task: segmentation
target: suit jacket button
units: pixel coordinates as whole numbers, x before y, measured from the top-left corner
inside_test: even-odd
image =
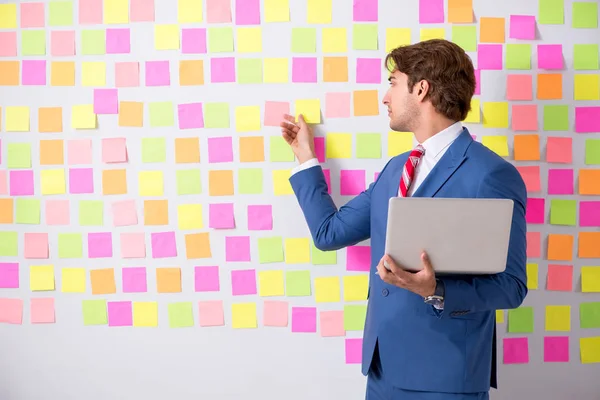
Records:
[[[386,288],[382,289],[382,294],[384,297],[388,295],[389,293],[388,289],[384,289]]]

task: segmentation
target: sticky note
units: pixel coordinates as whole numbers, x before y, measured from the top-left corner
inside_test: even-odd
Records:
[[[213,292],[220,290],[219,266],[205,266],[201,267],[194,267],[194,290],[197,292]]]
[[[574,81],[574,100],[600,100],[600,75],[596,74],[575,74]]]
[[[567,234],[548,234],[548,250],[547,254],[548,260],[559,261],[571,261],[573,258],[573,254],[574,236]]]
[[[507,100],[532,100],[533,96],[532,92],[533,84],[533,80],[531,75],[521,74],[509,74],[507,77],[507,88],[506,90]],[[519,105],[522,106],[538,106],[536,105]],[[514,105],[513,108],[514,111]]]
[[[94,114],[118,114],[118,93],[117,89],[94,89]]]
[[[66,192],[65,171],[62,169],[50,169],[46,170],[42,170],[40,173],[41,183],[41,189],[42,195],[64,194]]]
[[[20,28],[39,28],[45,26],[45,9],[43,3],[20,3]]]
[[[193,306],[192,302],[172,302],[168,304],[168,310],[169,328],[183,328],[190,327],[194,326],[193,311]]]
[[[58,236],[58,250],[59,258],[81,258],[83,253],[82,252],[83,242],[81,234],[75,233],[59,233]]]
[[[537,99],[544,100],[555,100],[562,99],[563,95],[562,83],[562,74],[552,74],[549,73],[545,74],[538,74]]]
[[[311,296],[311,286],[310,271],[306,270],[287,270],[285,278],[286,288],[286,296]]]
[[[378,29],[376,24],[353,24],[352,37],[352,48],[355,50],[378,50]]]
[[[16,211],[15,222],[18,224],[34,224],[36,225],[40,223],[40,201],[36,199],[24,198],[16,198]]]
[[[146,274],[146,267],[127,267],[122,269],[122,278],[123,284],[122,288],[124,293],[139,293],[147,291]]]
[[[436,23],[444,23],[444,0],[419,0],[419,23],[423,24]]]
[[[248,230],[273,230],[272,205],[248,205],[247,213],[248,219]]]
[[[30,291],[51,291],[55,290],[54,269],[53,265],[40,265],[36,266],[30,266]]]
[[[348,247],[347,246],[346,265],[346,271],[369,271],[371,266],[371,247],[368,245],[353,245]]]
[[[507,338],[503,338],[503,360],[504,364],[521,364],[529,362],[529,356],[528,337],[509,337]]]
[[[288,58],[265,58],[264,60],[263,69],[264,83],[285,83],[289,81],[288,66],[289,62]]]
[[[544,339],[544,362],[569,362],[569,336],[545,336]]]
[[[206,128],[229,128],[230,123],[229,108],[228,103],[216,102],[210,103],[204,103],[204,123]]]
[[[341,293],[340,278],[337,276],[330,276],[328,277],[319,277],[315,278],[314,282],[315,292],[315,301],[318,303],[324,303],[339,302],[341,297]]]
[[[484,127],[495,128],[508,128],[508,102],[483,102],[483,121]]]
[[[20,83],[20,61],[0,61],[0,85],[5,86],[18,86]]]
[[[356,61],[356,83],[374,83],[378,84],[381,83],[381,63],[382,65],[381,59],[377,58],[362,58],[358,57]]]
[[[505,43],[505,19],[500,17],[482,17],[480,20],[480,43]]]
[[[5,130],[8,132],[28,132],[30,128],[30,114],[29,107],[25,106],[7,106],[5,109],[5,116],[6,120],[5,125]]]
[[[81,82],[82,86],[89,87],[101,87],[106,86],[106,66],[105,62],[97,61],[81,61]]]
[[[541,44],[537,46],[538,58],[538,68],[550,70],[555,69],[562,69],[564,64],[563,63],[562,44]]]
[[[233,174],[233,170],[209,170],[209,196],[229,196],[234,195]]]
[[[452,28],[452,41],[461,47],[464,51],[469,52],[475,52],[477,49],[477,26],[467,26],[453,25]]]
[[[292,307],[292,332],[298,332],[309,333],[316,332],[316,307]]]
[[[51,31],[51,55],[56,57],[65,56],[75,56],[75,31]]]
[[[348,82],[348,58],[344,56],[327,56],[323,58],[323,78],[322,76],[323,82]],[[362,71],[361,74],[365,74]]]
[[[528,289],[532,289],[533,290],[538,289],[539,271],[538,264],[532,263],[527,263],[526,266],[527,281],[527,285]]]
[[[160,267],[156,269],[156,289],[158,293],[177,293],[181,292],[182,288],[181,277],[181,269],[176,267]]]
[[[324,251],[317,248],[314,243],[311,243],[311,261],[313,265],[333,265],[337,264],[337,250],[328,250]]]
[[[16,32],[12,31],[13,32],[0,32],[0,57],[17,57],[17,37]]]
[[[73,25],[73,1],[66,1],[54,0],[49,2],[49,19],[48,24],[52,27],[68,26]]]
[[[55,321],[54,298],[32,298],[30,301],[30,320],[32,324],[47,323],[54,323]]]
[[[532,333],[534,328],[534,314],[533,307],[527,306],[521,306],[515,309],[508,309],[508,333]]]
[[[258,168],[240,168],[238,171],[238,192],[241,194],[259,194],[263,193],[263,170]]]
[[[7,165],[9,169],[26,169],[31,168],[31,147],[29,143],[8,143],[7,148],[7,156],[8,160]]]
[[[573,48],[574,70],[597,70],[599,67],[599,57],[598,44],[574,44]]]
[[[365,181],[366,177],[366,174],[364,170],[340,170],[340,194],[345,195],[352,196],[357,195],[366,190],[366,185]]]
[[[51,62],[51,86],[75,86],[75,62]]]
[[[567,305],[547,305],[545,308],[545,331],[571,331],[571,306]]]
[[[88,258],[109,258],[113,256],[112,247],[112,234],[109,232],[101,232],[97,233],[88,233]]]
[[[395,48],[399,47],[399,46],[411,44],[411,28],[404,28],[386,27],[385,51],[389,53]],[[344,34],[344,42],[345,40],[345,32]],[[347,50],[343,50],[344,52]],[[345,47],[345,41],[344,44]]]
[[[501,70],[503,65],[503,44],[478,44],[478,69],[483,70]]]
[[[149,302],[133,301],[133,327],[154,327],[158,326],[158,306],[157,302]]]
[[[554,169],[552,168],[548,170],[548,194],[574,194],[574,171],[571,169]]]
[[[19,275],[19,263],[4,263],[0,263],[0,288],[5,289],[15,288],[19,288],[19,282],[20,284]]]
[[[176,24],[154,24],[154,48],[157,50],[175,50],[179,49],[180,45],[179,26]]]
[[[256,25],[260,24],[260,9],[261,9],[259,0],[235,0],[236,13],[235,14],[235,25]]]
[[[282,239],[281,237],[260,237],[257,239],[258,243],[259,263],[267,263],[284,262],[284,255]]]
[[[285,239],[285,262],[288,264],[295,264],[310,263],[310,242],[308,238],[297,238],[289,237]]]
[[[580,354],[582,364],[595,363],[600,363],[600,336],[595,337],[584,337],[580,338]]]
[[[298,27],[293,27],[291,34],[291,51],[294,53],[316,53],[316,28]]]
[[[299,99],[295,101],[295,106],[296,122],[298,119],[298,117],[301,113],[308,124],[317,124],[321,122],[320,99]]]
[[[103,213],[104,203],[100,200],[81,200],[79,203],[79,224],[82,226],[102,226],[104,218]]]
[[[209,227],[216,229],[231,229],[235,228],[234,206],[233,203],[219,203],[215,204],[209,204]]]
[[[132,301],[110,301],[107,303],[108,321],[108,326],[133,326],[133,320]]]
[[[25,56],[46,56],[46,41],[45,30],[26,30],[22,31],[21,36],[21,54]],[[4,40],[9,39],[8,37],[4,36]]]
[[[548,267],[547,286],[547,290],[554,291],[572,291],[573,285],[573,266],[569,265],[563,265],[549,264]]]
[[[290,22],[289,0],[264,0],[264,12],[265,22],[269,23],[272,22]]]
[[[353,22],[374,22],[378,20],[378,0],[355,0],[353,3]]]
[[[325,104],[325,117],[330,118],[349,118],[351,114],[350,112],[351,96],[350,92],[335,92],[331,93],[326,93]]]
[[[600,328],[600,302],[582,302],[579,306],[579,310],[580,328],[585,329]]]
[[[329,132],[326,136],[327,145],[326,148],[326,158],[351,158],[353,151],[353,139],[351,133],[343,133]]]
[[[270,270],[266,271],[258,271],[258,280],[259,294],[261,297],[270,296],[282,296],[285,294],[284,281],[284,274],[283,270]]]
[[[583,226],[587,226],[592,227],[600,226],[600,202],[594,201],[580,201],[579,204],[579,225],[583,227]]]
[[[379,107],[378,90],[357,90],[353,91],[353,98],[354,116],[374,116],[379,115]]]
[[[600,122],[597,120],[600,116],[600,107],[576,107],[575,110],[576,128],[576,132],[581,133],[585,133],[600,132]],[[598,83],[598,76],[596,76],[593,83]],[[594,89],[595,91],[599,90],[598,88]]]
[[[551,131],[565,131],[569,130],[569,107],[565,105],[544,105],[543,115],[544,123],[544,130]]]
[[[577,1],[572,3],[572,22],[571,24],[572,28],[590,29],[594,29],[598,28],[598,3],[591,1]]]
[[[135,87],[139,86],[139,62],[115,62],[115,87]]]
[[[473,23],[473,9],[472,0],[448,0],[448,11],[447,22],[452,23]]]
[[[23,300],[19,299],[7,298],[0,298],[0,323],[17,324],[22,324],[23,308]],[[1,8],[0,12],[2,12]]]
[[[582,292],[600,292],[600,267],[588,266],[582,266],[581,270]],[[580,253],[579,258],[583,257]],[[581,245],[581,237],[580,239],[580,247]]]
[[[435,39],[445,39],[446,33],[445,29],[443,28],[421,28],[420,31],[420,39],[421,41],[425,41]]]
[[[186,230],[203,229],[203,223],[202,204],[180,204],[177,206],[178,226],[179,230]]]
[[[344,301],[360,301],[367,300],[368,289],[369,281],[369,277],[365,274],[360,275],[348,275],[343,277],[343,281]]]
[[[175,233],[173,232],[155,232],[151,234],[152,258],[160,258],[177,257],[177,251]]]
[[[287,327],[288,323],[288,302],[285,301],[269,300],[263,302],[263,325],[271,327]]]
[[[345,332],[343,322],[343,311],[320,311],[319,315],[319,319],[320,331],[322,337],[336,337],[345,336]]]
[[[125,54],[130,53],[130,30],[127,28],[114,28],[106,30],[106,54]]]
[[[202,103],[187,103],[187,104],[178,104],[178,113],[179,129],[191,129],[202,128],[204,124],[203,110]],[[185,146],[185,149],[177,146],[178,141],[183,139],[176,139],[176,159],[178,154],[184,155],[183,153],[199,147],[197,145],[188,150],[188,146]],[[190,162],[199,162],[199,153],[198,155],[198,161],[187,161]],[[176,161],[180,163],[184,161]]]
[[[264,107],[264,126],[274,126],[279,127],[281,122],[283,119],[285,114],[290,114],[290,106],[289,102],[279,101],[266,101]]]
[[[188,234],[184,235],[185,239],[186,255],[187,259],[210,258],[212,257],[211,247],[209,233],[205,231],[204,233]]]
[[[594,139],[587,139],[585,142],[585,165],[600,165],[600,140]]]
[[[107,310],[107,304],[106,300],[82,300],[82,304],[83,322],[85,326],[92,325],[105,325],[108,323]]]
[[[83,105],[73,105],[71,111],[71,127],[75,129],[95,129],[97,125],[97,118],[93,108],[93,104],[87,104]]]
[[[506,44],[506,69],[515,70],[531,70],[531,44]]]
[[[250,236],[227,236],[225,239],[225,243],[226,261],[231,262],[239,262],[250,261]]]
[[[303,83],[317,83],[317,57],[292,57],[292,82]]]
[[[199,323],[200,326],[208,327],[209,326],[223,326],[224,324],[223,301],[219,300],[213,300],[211,301],[201,301],[198,303]]]
[[[406,132],[388,131],[388,135],[387,139],[388,143],[388,156],[394,156],[405,152],[412,149],[414,136],[411,132]]]
[[[347,52],[347,29],[342,27],[322,27],[322,53],[343,53]]]
[[[202,0],[178,0],[177,7],[177,17],[178,23],[182,24],[189,23],[199,23],[203,22],[203,4]]]
[[[232,137],[214,137],[208,138],[208,153],[209,163],[216,163],[233,162],[233,156]]]
[[[505,310],[496,310],[496,322],[499,323],[503,323],[505,322],[504,311]]]
[[[362,356],[363,338],[346,338],[344,342],[345,358],[345,364],[360,364],[362,361]]]
[[[509,22],[509,38],[513,39],[530,40],[535,40],[536,23],[535,16],[527,15],[511,15]]]
[[[104,24],[125,24],[129,23],[129,0],[104,0],[103,16],[104,20]]]
[[[145,237],[143,233],[130,232],[132,233],[123,232],[120,234],[121,250],[121,258],[146,258]]]
[[[256,303],[252,302],[246,303],[234,303],[231,305],[232,325],[233,329],[240,329],[257,328],[257,316]]]
[[[540,0],[538,4],[538,22],[541,24],[549,24],[560,25],[564,24],[564,0]]]
[[[367,308],[366,305],[344,305],[344,329],[347,331],[362,331],[364,328],[366,317],[366,312]]]
[[[233,29],[230,27],[208,27],[208,49],[210,53],[234,52],[234,46]]]
[[[104,55],[106,52],[106,35],[105,30],[101,29],[85,29],[81,31],[81,54],[86,55]]]
[[[170,72],[169,61],[146,61],[146,86],[170,86]],[[156,102],[153,104],[161,104]]]

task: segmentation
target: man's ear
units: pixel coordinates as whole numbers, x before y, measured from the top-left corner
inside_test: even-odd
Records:
[[[420,100],[423,100],[427,95],[429,88],[429,84],[426,80],[422,80],[417,83],[417,94]]]

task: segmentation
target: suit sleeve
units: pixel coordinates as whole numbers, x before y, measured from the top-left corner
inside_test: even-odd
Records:
[[[477,198],[506,198],[514,200],[514,204],[506,268],[504,272],[498,274],[469,277],[461,277],[441,278],[445,285],[444,313],[451,313],[456,311],[467,312],[477,312],[516,308],[521,305],[528,292],[526,270],[526,221],[525,217],[527,196],[526,187],[519,172],[510,164],[506,163],[489,174],[482,182],[478,191]]]

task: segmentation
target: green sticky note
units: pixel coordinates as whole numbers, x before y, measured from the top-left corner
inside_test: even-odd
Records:
[[[230,27],[209,27],[208,30],[208,51],[213,53],[220,52],[233,52],[234,48],[233,29]]]
[[[377,159],[381,158],[382,154],[381,145],[381,135],[377,133],[357,133],[356,138],[356,157],[359,158]]]
[[[534,312],[533,307],[527,306],[523,306],[515,309],[508,309],[508,332],[513,333],[532,333],[534,330]]]
[[[564,24],[564,0],[538,0],[538,24]]]
[[[80,200],[79,203],[79,224],[82,226],[102,226],[104,221],[103,214],[104,209],[104,205],[103,201],[99,200]]]
[[[585,142],[585,165],[600,165],[600,139],[587,139]]]
[[[176,173],[177,195],[184,195],[201,194],[202,189],[201,180],[201,173],[199,169],[189,169],[185,170],[177,170]]]
[[[506,44],[506,68],[516,70],[527,70],[531,69],[531,44]]]
[[[311,246],[311,261],[313,265],[337,265],[337,251],[333,250],[329,251],[324,251],[317,248],[314,244],[312,241]]]
[[[573,2],[572,7],[573,12],[572,17],[572,28],[585,28],[594,29],[598,28],[598,6],[597,2]]]
[[[296,27],[292,29],[292,42],[291,47],[293,53],[316,53],[316,28],[304,28]]]
[[[263,194],[263,173],[262,169],[258,168],[240,168],[238,171],[238,194]]]
[[[84,325],[103,325],[107,324],[107,304],[106,300],[82,300],[82,304],[83,318]]]
[[[21,30],[21,41],[22,55],[27,56],[35,56],[39,55],[43,56],[46,55],[46,39],[45,30]]]
[[[271,162],[290,162],[295,160],[295,156],[291,147],[281,136],[271,136],[269,145],[270,159]]]
[[[193,314],[193,307],[192,302],[177,302],[173,303],[169,303],[168,308],[169,326],[172,328],[193,327],[194,323]]]
[[[204,104],[204,122],[205,128],[229,128],[230,124],[229,106],[228,103],[222,102],[210,102]]]
[[[166,162],[166,140],[163,136],[163,138],[142,138],[142,163],[157,163]]]
[[[69,26],[73,25],[73,1],[51,1],[49,4],[49,26],[53,27],[64,26]]]
[[[452,28],[452,42],[460,46],[464,51],[469,52],[473,52],[477,51],[477,27],[473,25],[474,26],[461,26],[453,25]]]
[[[10,257],[14,257],[18,256],[18,236],[17,232],[8,231],[10,232],[2,231],[4,232],[0,232],[0,256]]]
[[[102,55],[106,54],[106,39],[105,30],[101,29],[95,29],[91,30],[87,29],[81,31],[81,51],[83,55]]]
[[[162,102],[152,102],[149,104],[150,122],[151,127],[169,127],[174,126],[175,121],[173,104],[169,101]]]
[[[569,106],[565,105],[545,105],[543,113],[544,125],[544,131],[569,131]]]
[[[599,70],[599,48],[598,44],[574,44],[574,70]]]
[[[8,160],[7,165],[9,169],[28,169],[32,167],[31,160],[31,147],[29,143],[8,143],[7,148],[7,153]]]
[[[23,198],[16,198],[16,224],[40,224],[40,219],[41,209],[40,200],[35,199]]]
[[[83,240],[81,234],[73,233],[58,233],[58,248],[59,258],[82,258],[83,254]]]
[[[310,270],[290,270],[286,272],[285,282],[286,288],[286,296],[311,296],[311,285]]]
[[[258,58],[237,58],[237,77],[238,83],[243,84],[258,84],[262,83],[263,79],[263,74],[262,59]]]
[[[364,329],[367,308],[366,305],[344,305],[344,329],[347,331],[359,331]]]
[[[259,263],[267,263],[284,262],[284,257],[283,244],[282,237],[262,237],[258,239]]]
[[[584,329],[593,328],[600,328],[600,302],[585,302],[580,304],[580,328]]]
[[[353,34],[352,41],[354,50],[378,50],[378,28],[377,24],[361,24],[353,24]]]
[[[576,226],[577,200],[552,199],[551,201],[550,216],[550,223],[553,225],[557,225]]]

